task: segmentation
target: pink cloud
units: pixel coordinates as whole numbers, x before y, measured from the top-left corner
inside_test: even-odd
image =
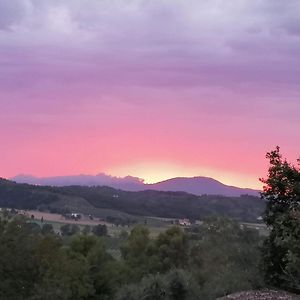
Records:
[[[298,31],[300,27],[296,12],[300,2],[294,1],[274,5],[274,1],[227,2],[213,1],[149,1],[135,0],[130,2],[118,1],[19,1],[0,7],[0,133],[3,142],[0,146],[1,176],[11,176],[23,172],[38,175],[60,175],[85,172],[94,173],[141,162],[170,161],[181,166],[214,168],[220,172],[234,172],[243,176],[248,173],[255,182],[266,169],[264,154],[276,145],[281,145],[288,156],[297,157],[299,147],[298,130],[300,123],[298,115],[300,107],[299,96],[300,60],[298,54],[300,47]]]

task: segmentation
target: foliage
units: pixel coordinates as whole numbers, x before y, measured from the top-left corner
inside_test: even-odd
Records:
[[[52,264],[48,268],[42,279],[41,283],[37,286],[32,299],[47,300],[57,299],[59,300],[76,299],[74,300],[84,299],[94,294],[92,283],[88,271],[88,265],[83,257],[79,255],[75,255],[62,248],[60,248]]]
[[[190,267],[202,288],[205,299],[214,299],[226,295],[231,292],[241,290],[261,287],[262,281],[258,268],[260,257],[259,245],[261,240],[256,231],[245,228],[241,228],[237,223],[227,219],[221,218],[210,218],[205,220],[198,233],[197,239],[192,247],[189,258]]]
[[[147,228],[140,226],[134,228],[128,237],[122,237],[121,255],[119,259],[112,257],[110,249],[106,248],[106,241],[111,237],[99,237],[93,234],[86,235],[78,233],[70,236],[72,226],[65,227],[65,235],[59,237],[51,232],[44,223],[42,230],[28,223],[26,219],[16,216],[12,219],[0,221],[0,299],[15,300],[21,299],[36,300],[69,300],[100,299],[105,300],[118,299],[131,300],[142,299],[189,300],[202,299],[211,300],[228,293],[238,291],[245,288],[249,289],[259,286],[259,276],[257,272],[258,256],[258,250],[260,239],[257,234],[253,231],[242,228],[236,223],[222,218],[210,219],[204,222],[202,226],[195,227],[194,232],[184,232],[180,227],[171,227],[154,238],[150,237],[150,233]]]
[[[34,186],[26,184],[17,184],[13,182],[0,178],[0,207],[4,207],[20,209],[36,209],[39,205],[44,204],[49,204],[52,202],[57,201],[59,197],[56,193],[52,191],[50,187],[42,187]]]
[[[201,219],[205,217],[217,214],[245,221],[257,221],[257,217],[261,215],[265,207],[263,201],[256,197],[245,195],[238,197],[229,197],[214,195],[206,195],[198,196],[182,192],[167,192],[148,190],[149,191],[130,192],[117,190],[107,187],[91,187],[73,186],[69,187],[56,188],[55,191],[69,195],[82,197],[95,207],[107,209],[112,209],[128,213],[134,215],[179,218]],[[118,199],[112,196],[118,194]]]
[[[74,224],[65,224],[60,227],[61,233],[64,236],[69,236],[74,235],[78,233],[79,233],[80,229],[78,225]]]
[[[86,227],[85,225],[82,231],[83,234],[85,235],[89,235],[91,231],[91,226],[90,225],[86,225]]]
[[[262,180],[265,186],[261,197],[267,202],[267,206],[264,219],[271,231],[263,247],[263,269],[268,283],[280,287],[293,290],[300,292],[300,168],[292,165],[282,158],[279,147],[274,150],[266,154],[270,162],[268,178]]]
[[[121,250],[122,256],[125,261],[128,268],[129,277],[132,280],[137,280],[141,278],[150,272],[151,266],[151,258],[149,258],[150,254],[149,250],[151,242],[149,235],[149,230],[141,226],[136,226],[131,232],[126,242],[122,245]]]
[[[95,234],[97,236],[106,236],[107,234],[107,226],[105,225],[99,224],[95,226],[94,226],[92,230],[93,234]]]
[[[158,235],[155,244],[156,250],[156,254],[158,258],[159,266],[159,271],[162,272],[168,271],[172,268],[180,268],[185,266],[187,262],[188,254],[188,244],[187,237],[179,227],[173,227]]]
[[[140,283],[136,284],[126,285],[121,288],[116,296],[115,300],[139,300],[143,299],[148,300],[197,300],[201,294],[199,290],[200,288],[199,286],[188,272],[181,270],[174,269],[169,272],[165,274],[161,275],[150,275],[143,278]]]
[[[126,230],[122,230],[120,233],[119,238],[122,240],[126,240],[128,237],[128,232]]]
[[[54,232],[53,225],[51,224],[43,224],[42,228],[41,230],[42,234],[46,235],[49,234],[54,234]]]
[[[32,233],[29,226],[21,220],[8,222],[0,221],[0,291],[0,299],[15,300],[26,298],[34,287],[34,284],[39,272],[39,266],[35,255],[38,242],[38,238],[36,234]]]

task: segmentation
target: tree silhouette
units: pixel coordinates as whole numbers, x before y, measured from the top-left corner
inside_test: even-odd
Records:
[[[299,166],[294,166],[282,158],[279,146],[273,151],[269,152],[266,156],[270,163],[267,179],[260,179],[264,184],[264,188],[261,196],[267,203],[264,219],[270,230],[270,235],[266,240],[263,249],[263,267],[267,282],[273,285],[300,292],[300,171]]]

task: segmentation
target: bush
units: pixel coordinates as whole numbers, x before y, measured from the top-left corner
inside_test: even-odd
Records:
[[[95,234],[97,236],[106,236],[107,234],[107,227],[108,226],[99,224],[95,226],[94,226],[92,230],[93,234]]]
[[[144,277],[140,283],[131,285],[127,285],[122,288],[118,293],[115,299],[118,300],[139,300],[143,299],[148,300],[195,300],[199,299],[200,292],[199,291],[199,287],[190,274],[185,271],[174,269],[168,273],[164,275],[151,275]]]
[[[72,224],[73,225],[69,224],[65,224],[60,227],[61,233],[64,236],[69,236],[74,235],[80,232],[80,229],[78,225]]]
[[[43,224],[41,232],[43,235],[54,234],[54,230],[52,224]]]

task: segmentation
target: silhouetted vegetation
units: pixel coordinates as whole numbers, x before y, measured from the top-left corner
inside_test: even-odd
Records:
[[[265,202],[257,197],[245,195],[240,197],[213,196],[209,195],[197,196],[181,192],[165,192],[153,191],[129,192],[114,189],[107,187],[88,187],[74,186],[58,188],[60,187],[35,186],[24,184],[18,184],[5,180],[0,180],[0,207],[6,207],[22,209],[37,209],[64,214],[70,213],[70,208],[63,206],[59,200],[68,197],[70,203],[76,203],[76,199],[81,198],[88,203],[83,207],[78,207],[78,213],[82,208],[85,212],[90,209],[89,213],[93,213],[93,208],[111,209],[138,216],[150,216],[172,218],[178,218],[201,219],[209,216],[218,215],[232,218],[236,220],[248,222],[257,222],[257,218],[261,215],[265,208]],[[113,223],[122,225],[132,223],[133,220],[118,218],[110,216],[115,219]],[[118,197],[114,197],[117,193]],[[86,208],[88,204],[90,208]]]
[[[10,220],[5,219],[0,222],[0,299],[14,300],[21,299],[122,299],[126,300],[155,299],[215,299],[215,297],[246,288],[257,288],[261,283],[257,267],[259,260],[259,248],[260,238],[256,231],[241,229],[237,223],[226,219],[209,219],[192,234],[186,233],[178,227],[172,227],[154,238],[150,238],[150,232],[146,228],[138,226],[133,229],[128,237],[122,237],[121,255],[118,259],[111,256],[105,242],[102,238],[95,235],[75,233],[71,239],[72,225],[62,227],[63,236],[57,236],[49,226],[43,225],[43,232],[35,227],[24,218],[17,216]]]
[[[99,224],[95,226],[94,226],[92,230],[93,231],[91,232],[97,236],[106,236],[107,234],[107,229],[106,225],[103,225]]]
[[[76,224],[65,224],[60,227],[61,234],[64,236],[71,236],[76,234],[79,233],[80,229]]]
[[[267,207],[264,219],[271,231],[269,237],[266,239],[263,250],[263,267],[267,282],[278,287],[288,289],[300,293],[300,168],[292,165],[283,159],[278,149],[267,154],[267,157],[270,161],[269,175],[267,179],[262,180],[265,185],[262,195],[263,199],[267,201]]]

